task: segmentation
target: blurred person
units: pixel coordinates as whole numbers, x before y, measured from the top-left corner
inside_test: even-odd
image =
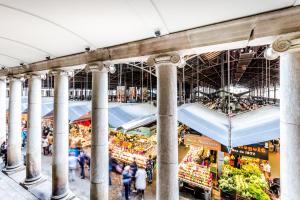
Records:
[[[128,200],[129,200],[130,191],[131,177],[132,177],[130,173],[130,166],[126,166],[123,171],[122,174],[122,178],[125,191],[125,199]]]
[[[46,137],[43,137],[42,140],[42,142],[43,154],[46,155],[48,154],[48,141]]]
[[[112,184],[112,180],[111,175],[113,168],[112,164],[113,165],[112,161],[111,150],[109,153],[109,183],[110,187]]]
[[[144,192],[146,188],[146,179],[147,177],[145,169],[142,168],[138,168],[138,169],[135,175],[136,180],[135,181],[135,186],[137,190],[139,195],[140,195],[142,200],[144,199]]]
[[[148,183],[152,183],[153,177],[154,162],[151,155],[149,155],[149,158],[146,163],[146,169],[148,181]]]
[[[135,183],[135,175],[138,169],[137,163],[136,162],[136,158],[134,158],[133,161],[130,166],[130,169],[132,173],[132,182]],[[135,185],[134,183],[133,187],[134,185],[134,190],[136,190]]]
[[[85,170],[86,156],[84,152],[82,151],[81,151],[78,157],[78,161],[80,166],[81,171],[80,176],[81,174],[81,179],[85,179]]]
[[[51,156],[52,154],[52,147],[54,139],[53,138],[53,134],[50,132],[47,137],[48,143],[48,152]]]
[[[69,165],[69,174],[70,180],[71,182],[75,181],[75,171],[77,167],[77,159],[74,152],[71,152],[69,155],[68,161]]]

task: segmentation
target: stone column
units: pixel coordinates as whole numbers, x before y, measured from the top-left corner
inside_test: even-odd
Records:
[[[299,156],[300,150],[300,52],[293,53],[286,53],[280,57],[280,128],[280,161],[281,195],[281,200],[295,200],[299,199],[300,195],[300,160]]]
[[[39,75],[31,74],[29,78],[29,82],[28,105],[28,134],[27,138],[26,161],[26,178],[24,182],[24,186],[30,186],[38,183],[42,181],[41,174],[41,105],[41,78]]]
[[[68,138],[69,132],[68,109],[68,92],[69,88],[68,79],[68,73],[64,71],[59,70],[53,72],[55,77],[54,86],[54,140],[53,148],[52,167],[52,195],[51,199],[68,199],[72,198],[72,194],[69,189],[68,170],[68,153],[69,143]]]
[[[6,141],[6,107],[6,77],[0,77],[0,111],[0,144],[1,144],[5,141]]]
[[[281,36],[275,40],[265,52],[264,55],[266,59],[273,60],[280,56],[280,130],[280,170],[281,200],[295,200],[299,199],[300,193],[300,160],[299,156],[300,144],[300,47],[299,49],[300,41],[300,34],[289,35]]]
[[[157,167],[158,165],[157,174],[157,193],[156,195],[158,200],[179,200],[178,168],[178,146],[177,123],[177,68],[175,64],[179,63],[180,57],[176,54],[167,54],[165,55],[161,55],[154,57],[150,57],[148,60],[148,66],[154,65],[156,66],[158,99],[157,104],[158,108],[157,119],[158,126],[157,133],[158,152]]]
[[[9,103],[9,114],[8,131],[8,135],[7,158],[7,163],[6,169],[3,171],[8,174],[16,172],[20,170],[24,169],[21,150],[21,130],[22,132],[21,125],[21,95],[22,83],[20,79],[15,77],[10,77],[10,87],[9,94],[10,92]]]
[[[91,160],[90,199],[93,200],[108,200],[109,194],[109,172],[108,131],[109,131],[108,126],[108,69],[101,63],[99,62],[94,64],[88,65],[86,70],[92,71],[92,135]]]

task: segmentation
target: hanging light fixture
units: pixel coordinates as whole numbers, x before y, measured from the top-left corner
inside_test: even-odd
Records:
[[[180,64],[179,62],[178,68],[184,68],[186,64],[186,62],[183,57],[181,60],[180,58]]]
[[[116,72],[116,67],[114,65],[110,65],[108,68],[110,73],[113,74]]]
[[[264,57],[268,60],[274,60],[278,58],[279,57],[279,53],[273,50],[273,48],[269,46],[264,52]]]

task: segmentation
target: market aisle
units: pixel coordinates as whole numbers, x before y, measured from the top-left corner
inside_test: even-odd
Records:
[[[75,181],[74,182],[70,182],[69,186],[72,191],[76,196],[82,200],[89,200],[90,186],[88,177],[86,179],[80,179],[80,173],[79,168],[76,173]],[[110,188],[109,199],[112,200],[123,200],[122,198],[122,194],[121,175],[120,175],[116,173],[112,173],[112,184],[113,184]],[[42,169],[43,175],[47,177],[48,180],[51,180],[51,164],[52,166],[51,159],[52,161],[51,156],[42,156]],[[145,192],[145,199],[148,200],[155,200],[156,184],[155,179],[154,181],[151,185],[147,185],[147,188]],[[187,193],[185,194],[181,193],[180,196],[180,200],[182,200],[193,199],[191,195],[192,194]],[[134,194],[132,194],[131,199],[132,200],[139,200],[139,198]],[[86,168],[86,172],[87,176],[88,176],[88,171]]]
[[[18,184],[8,177],[1,172],[0,173],[0,199],[3,200],[13,200],[11,199],[18,200],[37,200],[37,198]]]

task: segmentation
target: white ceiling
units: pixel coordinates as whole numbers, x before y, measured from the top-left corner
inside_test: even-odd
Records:
[[[44,60],[46,56],[56,57],[81,52],[87,47],[95,48],[106,47],[153,37],[155,29],[160,29],[162,34],[166,34],[228,20],[300,4],[300,0],[253,0],[249,1],[233,0],[211,0],[207,1],[201,0],[109,0],[53,0],[49,1],[33,0],[0,0],[0,65],[10,67],[19,65],[21,62],[28,63]]]

